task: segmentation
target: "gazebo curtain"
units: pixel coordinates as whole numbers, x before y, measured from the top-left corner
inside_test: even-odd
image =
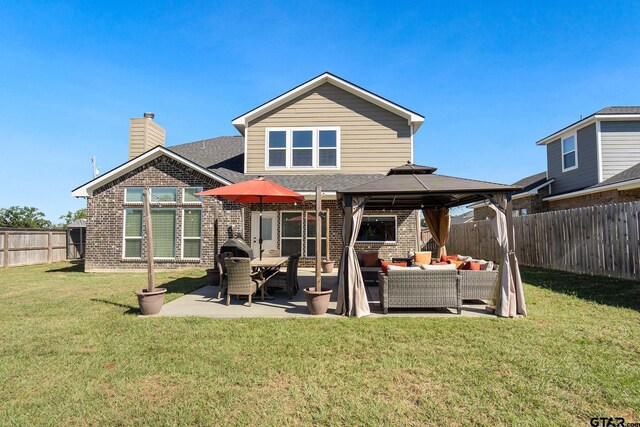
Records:
[[[513,227],[507,223],[507,208],[508,202],[505,195],[500,195],[489,199],[489,205],[496,213],[495,217],[492,223],[494,233],[503,253],[498,273],[496,294],[496,306],[495,311],[496,315],[503,317],[513,317],[517,315],[527,316],[527,312],[518,262],[514,249],[516,249],[509,246],[514,242]],[[511,232],[511,239],[508,237]]]
[[[362,317],[370,314],[370,311],[363,280],[356,253],[354,246],[359,232],[364,212],[364,208],[366,201],[366,197],[344,197],[343,202],[344,219],[342,230],[343,252],[340,263],[338,292],[336,313],[348,316]]]
[[[424,208],[423,213],[429,230],[434,240],[438,246],[438,259],[447,254],[445,246],[449,238],[450,220],[449,209],[445,207],[436,207],[434,208]]]

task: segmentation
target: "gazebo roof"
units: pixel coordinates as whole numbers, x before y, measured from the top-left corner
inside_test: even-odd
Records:
[[[436,168],[411,164],[407,164],[397,168],[391,169],[387,175],[377,180],[350,188],[344,190],[339,193],[337,197],[352,196],[368,196],[367,208],[382,208],[415,209],[438,206],[451,207],[463,205],[485,199],[487,195],[510,193],[520,190],[522,187],[434,174]]]

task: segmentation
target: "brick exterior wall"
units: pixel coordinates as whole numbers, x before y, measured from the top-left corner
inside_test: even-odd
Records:
[[[592,206],[615,203],[621,203],[640,200],[640,189],[624,190],[625,191],[611,190],[575,197],[553,201],[545,201],[542,199],[548,196],[548,187],[540,190],[537,195],[513,200],[513,209],[519,209],[526,208],[529,214],[569,209]],[[474,209],[474,221],[479,221],[494,217],[494,211],[487,206],[485,206]]]
[[[160,270],[190,267],[210,268],[215,265],[215,251],[231,232],[237,232],[242,219],[240,206],[229,203],[223,203],[211,197],[204,197],[201,206],[182,203],[182,187],[202,187],[206,189],[218,187],[219,183],[165,156],[161,156],[96,190],[88,201],[87,214],[87,241],[85,267],[87,272],[146,270],[146,242],[143,238],[142,260],[123,260],[123,224],[125,207],[142,208],[141,204],[124,203],[124,192],[126,187],[178,187],[178,203],[170,206],[152,204],[152,207],[176,207],[176,260],[155,260],[156,269]],[[181,260],[182,208],[202,207],[202,236],[200,260]],[[214,242],[214,226],[217,211],[218,217],[218,246]]]
[[[634,189],[623,191],[613,190],[590,194],[582,196],[548,202],[550,211],[560,210],[590,206],[635,201],[640,200],[640,189]]]
[[[514,211],[523,209],[527,209],[528,214],[540,213],[549,211],[549,202],[545,202],[543,198],[548,196],[549,187],[548,186],[539,190],[537,194],[512,200],[512,207]],[[484,206],[474,209],[474,221],[479,221],[489,219],[494,219],[495,213],[489,206]]]
[[[186,187],[201,187],[208,189],[217,187],[221,184],[169,158],[162,156],[97,189],[88,201],[87,214],[87,242],[85,262],[85,272],[146,270],[146,242],[143,238],[142,259],[138,260],[123,259],[123,232],[124,212],[126,208],[142,208],[142,204],[124,203],[126,187],[178,187],[178,202],[169,206],[152,204],[152,207],[176,207],[176,259],[155,259],[156,270],[163,270],[195,267],[208,268],[215,266],[215,252],[233,233],[243,234],[246,241],[251,243],[251,211],[258,209],[257,205],[238,205],[219,201],[211,197],[204,197],[201,205],[182,204],[182,189]],[[416,217],[414,211],[393,211],[365,210],[365,215],[397,215],[396,243],[356,243],[356,250],[379,250],[381,258],[404,257],[409,249],[416,249]],[[182,208],[202,208],[202,231],[201,258],[197,260],[181,260]],[[335,200],[323,201],[323,210],[329,211],[329,257],[338,264],[343,251],[341,237],[343,217],[341,208]],[[277,244],[279,248],[280,222],[280,211],[315,211],[315,203],[311,201],[295,204],[264,204],[263,211],[278,211]],[[315,258],[302,257],[300,265],[304,267],[313,267]],[[215,245],[215,225],[216,212],[218,219],[218,237]],[[306,222],[303,220],[303,242],[306,242]]]
[[[416,217],[414,211],[391,211],[365,210],[365,215],[388,215],[392,214],[397,216],[396,243],[357,243],[355,247],[357,251],[378,250],[381,258],[389,260],[393,257],[405,257],[409,249],[416,249]],[[322,207],[329,213],[329,230],[328,234],[329,244],[329,257],[336,262],[336,268],[339,264],[342,253],[342,228],[343,218],[342,209],[335,200],[325,200]],[[297,205],[289,204],[263,204],[263,212],[274,211],[278,212],[277,241],[277,247],[280,248],[280,211],[315,211],[315,201],[306,201]],[[251,209],[257,210],[257,206],[253,205],[249,209],[245,209],[244,227],[245,231],[245,238],[247,242],[251,242]],[[315,258],[304,257],[300,258],[300,267],[313,267]],[[306,227],[306,221],[302,222],[303,245],[305,244],[307,232]]]

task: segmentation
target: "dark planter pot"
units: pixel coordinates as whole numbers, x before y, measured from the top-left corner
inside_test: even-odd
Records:
[[[332,292],[331,290],[316,292],[314,287],[310,288],[306,288],[302,291],[304,291],[306,301],[309,312],[313,315],[321,315],[326,314],[330,300]]]
[[[149,292],[145,290],[136,291],[138,299],[140,310],[142,315],[154,315],[159,313],[163,305],[164,299],[164,295],[166,292],[166,288],[156,288],[153,292]]]
[[[208,269],[206,270],[207,276],[207,284],[211,286],[219,286],[220,282],[220,274],[218,270],[216,269]]]
[[[323,261],[321,262],[322,268],[322,272],[325,273],[330,273],[333,271],[334,267],[334,261],[330,261],[326,260],[328,261]]]

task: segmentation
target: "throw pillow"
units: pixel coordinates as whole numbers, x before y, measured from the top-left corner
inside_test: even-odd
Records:
[[[378,252],[363,252],[362,255],[362,266],[365,267],[376,267],[380,265]]]
[[[480,263],[476,262],[469,262],[465,264],[467,265],[466,269],[468,270],[475,271],[479,271],[481,266]]]
[[[414,263],[420,265],[430,265],[432,256],[431,252],[415,252],[414,257]]]

